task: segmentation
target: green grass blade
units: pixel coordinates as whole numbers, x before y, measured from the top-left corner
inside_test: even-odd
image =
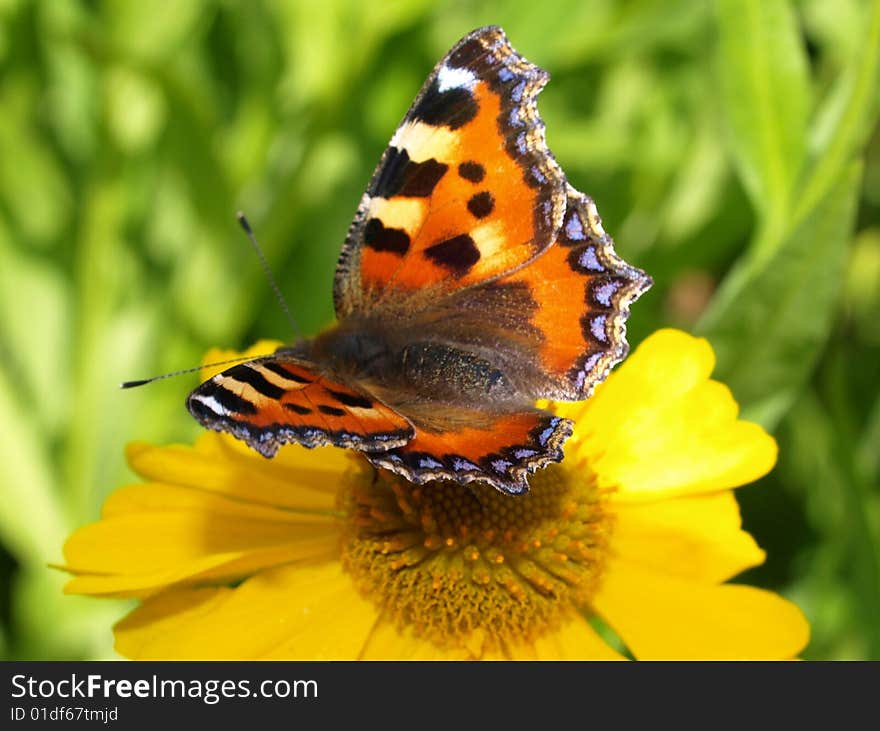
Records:
[[[17,398],[15,383],[4,370],[0,370],[0,543],[22,564],[37,565],[60,558],[60,546],[67,528],[57,493],[55,478],[43,435],[28,409]]]
[[[742,285],[736,298],[714,319],[703,324],[702,331],[710,340],[718,353],[717,377],[730,385],[749,417],[771,428],[788,409],[810,373],[830,331],[833,313],[840,293],[854,217],[862,169],[861,163],[853,163],[805,221],[784,240],[766,266]]]
[[[811,135],[811,148],[822,152],[806,179],[794,216],[796,223],[807,216],[815,205],[833,185],[841,170],[866,142],[874,127],[880,107],[880,0],[871,3],[864,43],[853,53],[851,62],[838,79],[835,86],[816,115],[816,119]]]
[[[781,239],[789,218],[793,190],[805,156],[807,123],[810,104],[810,85],[807,61],[796,18],[786,0],[719,0],[716,6],[719,35],[718,61],[725,120],[729,131],[732,151],[741,178],[764,228],[755,239],[756,256],[769,256]]]

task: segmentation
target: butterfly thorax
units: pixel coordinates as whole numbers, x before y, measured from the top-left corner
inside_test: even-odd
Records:
[[[426,400],[437,403],[466,404],[489,402],[498,405],[523,402],[501,366],[486,354],[426,335],[421,338],[410,331],[391,330],[386,323],[367,318],[350,318],[338,324],[311,340],[296,345],[288,352],[325,366],[337,376],[355,386],[367,389],[385,401],[394,403]]]

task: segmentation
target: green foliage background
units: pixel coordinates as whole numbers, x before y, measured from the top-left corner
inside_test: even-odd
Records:
[[[308,332],[329,323],[334,264],[352,214],[378,157],[430,68],[457,38],[481,24],[502,24],[517,49],[553,74],[540,102],[550,144],[574,185],[593,195],[621,254],[654,275],[656,286],[633,310],[631,342],[670,324],[708,336],[718,353],[717,376],[729,383],[747,415],[774,431],[782,450],[773,474],[738,492],[746,526],[769,552],[768,562],[740,579],[778,591],[800,604],[813,624],[807,658],[880,658],[880,137],[876,127],[880,94],[880,1],[686,0],[460,2],[327,0],[312,2],[0,0],[0,588],[0,652],[14,659],[112,657],[110,626],[127,605],[62,596],[63,574],[49,569],[71,529],[96,518],[107,492],[131,479],[122,457],[125,442],[191,440],[199,429],[182,406],[195,375],[121,393],[118,382],[196,364],[210,345],[243,346],[260,337],[290,338],[286,323],[233,217],[237,208],[247,211],[296,317]]]

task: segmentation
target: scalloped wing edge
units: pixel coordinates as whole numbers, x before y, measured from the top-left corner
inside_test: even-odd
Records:
[[[606,317],[605,333],[611,345],[607,350],[585,355],[582,363],[573,367],[570,373],[575,384],[581,379],[584,385],[580,389],[576,386],[568,392],[561,392],[551,397],[560,400],[580,401],[589,398],[596,387],[606,379],[614,367],[628,355],[630,347],[626,339],[626,322],[630,314],[630,306],[653,285],[653,279],[642,270],[627,263],[616,253],[612,237],[605,232],[595,203],[589,195],[582,193],[569,184],[567,188],[569,207],[573,204],[577,213],[583,214],[578,220],[585,220],[588,229],[580,239],[575,239],[564,223],[561,231],[559,245],[573,250],[570,258],[585,262],[581,265],[584,272],[598,265],[597,273],[608,274],[625,280],[626,284],[611,295],[610,318]],[[591,249],[595,262],[588,254]]]
[[[548,418],[529,432],[529,443],[505,447],[500,452],[487,454],[479,460],[483,464],[477,464],[461,455],[449,454],[440,456],[419,452],[404,453],[404,457],[392,450],[380,453],[364,453],[365,457],[375,466],[395,472],[412,482],[421,485],[433,480],[449,480],[464,485],[474,482],[484,482],[505,493],[513,495],[523,494],[529,491],[528,475],[552,463],[561,461],[564,456],[562,445],[572,434],[574,425],[571,420],[543,412]]]

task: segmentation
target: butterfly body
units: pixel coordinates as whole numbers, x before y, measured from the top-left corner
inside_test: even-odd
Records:
[[[238,365],[200,385],[188,398],[189,411],[208,428],[230,432],[270,458],[283,443],[294,442],[310,447],[328,444],[358,449],[375,465],[392,470],[417,483],[435,479],[484,482],[511,494],[526,491],[528,473],[562,458],[562,444],[571,432],[571,423],[533,406],[538,399],[583,400],[626,353],[625,325],[629,304],[651,285],[650,277],[617,257],[590,198],[571,187],[547,147],[534,99],[549,77],[514,51],[499,28],[478,29],[460,41],[435,68],[389,144],[362,200],[341,253],[334,285],[337,324],[317,337],[279,349],[273,356]]]
[[[349,373],[351,380],[376,393],[381,393],[384,402],[396,405],[417,399],[433,403],[470,404],[479,399],[491,399],[493,403],[499,404],[516,398],[508,378],[501,369],[487,357],[438,340],[424,340],[414,333],[410,340],[398,331],[388,340],[378,332],[372,337],[364,337],[364,332],[334,335],[318,341],[314,350],[316,362],[326,363],[342,378]]]

